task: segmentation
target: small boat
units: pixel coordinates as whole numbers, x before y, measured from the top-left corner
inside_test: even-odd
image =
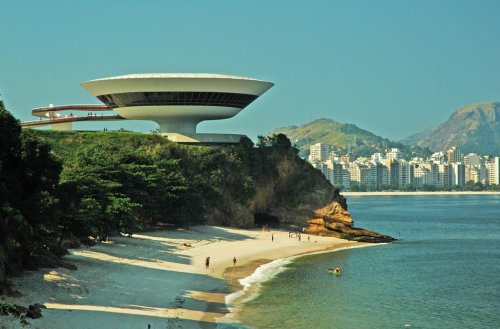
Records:
[[[334,268],[336,269],[331,268],[327,270],[329,272],[327,273],[333,274],[338,276],[342,273],[341,272],[340,268]]]

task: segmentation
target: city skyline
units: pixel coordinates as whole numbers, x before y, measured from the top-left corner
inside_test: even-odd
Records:
[[[275,82],[276,86],[260,99],[259,103],[231,119],[200,124],[199,131],[246,134],[253,139],[278,127],[303,124],[320,118],[329,118],[340,122],[352,124],[392,140],[400,140],[433,125],[442,123],[458,108],[468,104],[499,100],[500,81],[496,78],[500,73],[498,32],[500,23],[496,18],[500,3],[493,1],[468,2],[464,1],[423,1],[410,4],[397,1],[360,2],[326,1],[275,3],[235,3],[228,1],[211,4],[200,1],[171,4],[153,1],[141,5],[126,0],[121,3],[89,1],[81,3],[3,1],[0,8],[4,14],[0,26],[4,32],[2,58],[0,62],[0,93],[9,110],[20,120],[31,120],[31,109],[52,104],[97,103],[78,83],[92,79],[123,74],[156,72],[217,73],[244,76]],[[157,128],[154,123],[138,122],[107,124],[110,129],[121,128],[146,132]],[[80,129],[91,127],[82,122]]]
[[[482,188],[486,186],[491,186],[497,189],[500,183],[500,156],[483,155],[473,152],[463,153],[459,147],[454,146],[446,150],[437,151],[426,157],[417,156],[409,158],[404,156],[398,148],[388,148],[383,152],[374,153],[369,157],[360,156],[356,158],[350,154],[344,155],[339,155],[335,153],[331,145],[323,143],[317,143],[310,146],[310,153],[307,160],[315,169],[319,170],[332,185],[348,191],[354,190],[361,191],[402,190],[409,191],[434,189],[447,190],[462,190],[468,188]]]

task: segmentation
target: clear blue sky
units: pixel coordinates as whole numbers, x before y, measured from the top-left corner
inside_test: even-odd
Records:
[[[274,82],[275,86],[234,118],[203,123],[198,126],[200,132],[245,133],[252,138],[278,127],[303,124],[319,118],[328,118],[344,123],[352,123],[383,137],[398,140],[432,125],[443,123],[458,107],[475,102],[500,101],[500,1],[461,1],[457,0],[381,1],[304,1],[117,1],[36,1],[0,0],[0,93],[8,108],[21,120],[31,119],[31,108],[52,104],[97,103],[79,84],[84,81],[103,77],[133,73],[166,72],[192,72],[215,73],[245,76]],[[106,126],[148,131],[156,127],[155,123],[135,121]]]

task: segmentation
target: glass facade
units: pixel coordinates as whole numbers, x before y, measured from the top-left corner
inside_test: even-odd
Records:
[[[145,106],[175,105],[188,106],[218,106],[238,108],[244,108],[259,96],[248,94],[229,93],[217,92],[128,92],[126,93],[121,93],[102,95],[96,97],[101,101],[112,108],[122,107]]]

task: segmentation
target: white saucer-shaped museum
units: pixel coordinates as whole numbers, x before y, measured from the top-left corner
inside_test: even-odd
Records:
[[[211,74],[161,73],[134,74],[98,79],[82,83],[83,87],[125,119],[134,120],[149,120],[159,123],[161,133],[174,140],[176,135],[192,137],[198,140],[200,136],[210,134],[197,134],[196,129],[197,124],[206,120],[226,119],[234,116],[265,92],[272,87],[273,83],[249,78],[225,75]]]

